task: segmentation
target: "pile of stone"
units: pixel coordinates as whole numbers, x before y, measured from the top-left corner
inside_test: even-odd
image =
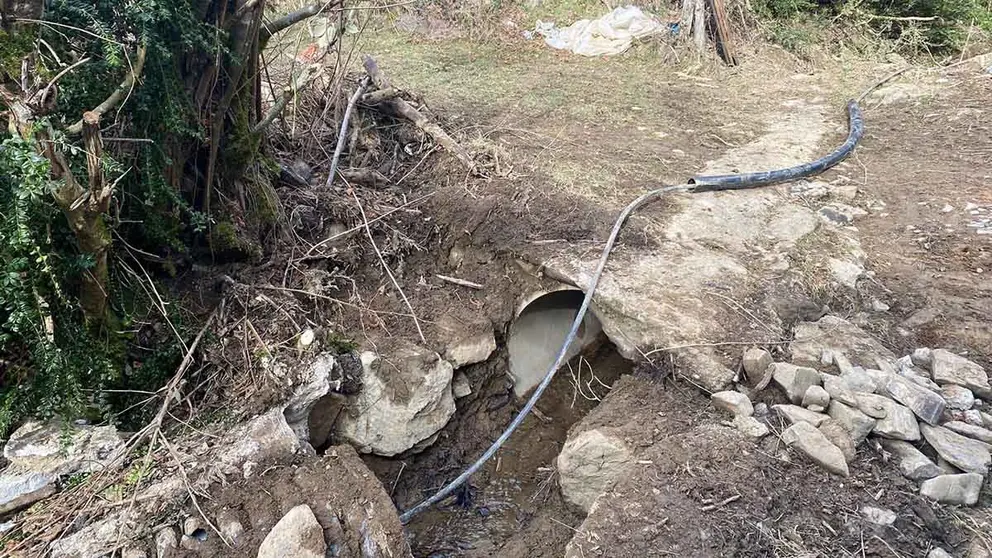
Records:
[[[832,473],[847,477],[858,446],[870,437],[877,439],[904,476],[920,483],[920,494],[945,504],[975,505],[992,460],[992,388],[988,374],[981,366],[949,350],[921,348],[899,359],[873,341],[849,347],[820,346],[818,362],[810,362],[810,345],[793,348],[793,363],[775,362],[767,351],[752,348],[745,352],[743,366],[750,376],[763,378],[755,388],[760,390],[772,382],[782,389],[791,403],[772,405],[770,412],[761,404],[753,406],[748,395],[736,390],[712,394],[714,406],[734,413],[733,425],[745,434],[760,438],[768,433],[766,422],[773,412],[790,425],[780,435],[784,443]],[[852,355],[863,365],[851,364]],[[822,324],[807,324],[814,330]],[[839,320],[828,316],[821,321]],[[845,323],[849,332],[855,327]],[[869,358],[873,365],[864,366]]]

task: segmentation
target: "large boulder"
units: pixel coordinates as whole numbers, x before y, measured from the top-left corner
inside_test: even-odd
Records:
[[[382,363],[374,353],[362,353],[362,362],[364,367],[362,392],[348,399],[350,404],[336,425],[337,433],[363,453],[372,453],[388,457],[410,450],[440,431],[456,411],[451,386],[454,366],[434,352],[411,344],[404,344],[389,353]]]
[[[596,499],[620,476],[633,460],[633,453],[624,441],[610,434],[607,429],[594,429],[582,432],[567,441],[557,459],[557,465],[562,493],[566,500],[587,514]]]
[[[55,493],[56,489],[56,477],[50,474],[38,472],[5,472],[0,478],[0,515],[19,510],[30,505]]]

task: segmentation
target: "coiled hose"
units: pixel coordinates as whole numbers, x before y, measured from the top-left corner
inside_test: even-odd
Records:
[[[550,366],[541,382],[523,407],[499,437],[476,461],[457,477],[436,493],[401,514],[400,521],[405,524],[418,514],[450,495],[474,474],[495,454],[529,414],[564,362],[567,353],[584,319],[619,233],[629,216],[644,204],[668,193],[677,192],[695,193],[700,192],[747,189],[790,181],[820,173],[832,167],[847,157],[854,149],[863,135],[863,117],[857,102],[852,100],[848,104],[849,131],[846,141],[832,153],[813,162],[785,169],[763,172],[731,175],[697,176],[684,185],[668,186],[645,193],[626,206],[616,220],[591,279],[585,290],[585,296],[554,362]]]

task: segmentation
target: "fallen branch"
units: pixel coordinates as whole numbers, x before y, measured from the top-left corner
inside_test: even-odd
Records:
[[[361,169],[347,169],[338,171],[343,179],[351,183],[361,184],[376,187],[386,186],[390,184],[390,179],[375,169],[359,168]]]
[[[419,335],[422,342],[426,344],[426,339],[421,328],[419,321],[407,297],[392,273],[381,252],[378,248],[374,240],[368,220],[363,207],[357,195],[352,188],[351,193],[354,199],[362,217],[367,236],[371,244],[379,259],[381,266],[397,290],[408,309],[413,320]]]
[[[325,185],[329,188],[332,184],[344,146],[350,119],[352,113],[355,105],[369,83],[368,78],[363,78],[358,87],[350,99],[343,116],[340,130],[337,139],[337,144],[331,162]]]
[[[259,34],[258,45],[263,48],[271,37],[287,28],[318,14],[332,5],[338,0],[332,0],[323,4],[312,4],[290,13],[282,17],[270,22],[263,22]]]
[[[283,94],[260,121],[250,129],[251,134],[256,134],[262,131],[270,125],[282,112],[295,95],[315,80],[322,72],[322,66],[318,64],[313,64],[307,68],[288,86],[283,90]]]
[[[740,499],[741,495],[738,494],[727,498],[720,502],[704,506],[700,508],[700,511],[706,512],[707,511],[711,511],[717,509]]]
[[[462,164],[472,173],[476,173],[476,166],[470,154],[438,125],[430,120],[408,102],[398,96],[382,104],[388,106],[398,115],[412,122],[448,151],[457,157]],[[372,81],[379,90],[389,90],[393,88],[387,78],[383,75],[374,59],[367,54],[364,58],[364,66]]]
[[[457,285],[479,290],[483,289],[485,287],[483,285],[462,279],[457,278],[438,274],[435,276],[443,281]]]
[[[147,47],[143,44],[138,47],[137,53],[137,57],[131,71],[121,84],[100,104],[89,112],[94,113],[99,117],[116,107],[131,91],[143,71],[143,67],[145,63],[147,51]],[[82,118],[67,129],[67,133],[71,135],[77,135],[82,132],[84,123]]]

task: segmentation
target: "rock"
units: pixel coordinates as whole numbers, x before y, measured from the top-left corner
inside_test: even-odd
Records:
[[[965,558],[992,558],[992,552],[980,537],[975,537],[970,544],[967,550]]]
[[[963,422],[955,421],[950,421],[943,424],[942,426],[954,432],[975,440],[980,441],[986,444],[992,444],[992,431],[988,430],[984,428]]]
[[[766,417],[769,413],[769,408],[767,404],[762,402],[753,405],[754,411],[754,417]]]
[[[828,415],[847,430],[856,446],[860,444],[868,435],[872,431],[877,421],[858,410],[835,400],[831,402],[828,411]]]
[[[855,263],[835,258],[830,258],[827,263],[830,272],[833,278],[841,285],[850,289],[856,289],[858,279],[863,275],[865,271],[863,267]]]
[[[81,529],[50,544],[49,549],[51,558],[97,558],[108,554],[120,544],[134,537],[139,533],[137,523],[123,511],[106,516],[100,520],[89,524]]]
[[[912,368],[911,369],[903,370],[899,375],[903,377],[917,385],[936,393],[940,391],[940,386],[927,377],[918,373],[916,368]]]
[[[496,351],[496,343],[492,326],[488,324],[482,331],[472,334],[464,333],[449,344],[444,353],[444,359],[450,362],[454,368],[457,368],[486,361]]]
[[[886,438],[910,441],[920,440],[920,428],[914,413],[906,407],[886,398],[881,398],[884,402],[886,417],[878,418],[872,432]]]
[[[943,349],[934,349],[932,353],[932,368],[933,378],[939,385],[950,384],[959,385],[970,389],[977,394],[982,395],[992,392],[988,375],[981,366],[969,360]]]
[[[31,422],[24,424],[11,435],[3,450],[4,457],[9,460],[12,466],[23,471],[43,472],[55,475],[68,475],[79,472],[94,472],[104,469],[120,455],[124,448],[125,440],[119,436],[114,426],[64,425],[61,421]]]
[[[818,211],[818,215],[824,220],[829,223],[842,226],[852,224],[856,218],[866,216],[867,212],[859,208],[840,203],[832,203],[823,207]]]
[[[305,442],[310,442],[309,424],[308,420],[314,406],[323,397],[332,391],[340,391],[342,374],[340,370],[340,366],[333,355],[329,353],[321,353],[314,358],[305,371],[301,373],[299,382],[284,409],[285,420],[301,440]]]
[[[22,472],[6,470],[0,475],[0,515],[20,510],[34,503],[50,496],[56,492],[56,477],[52,474],[40,472]]]
[[[257,556],[261,558],[281,558],[291,556],[295,558],[324,558],[327,550],[323,535],[323,530],[310,507],[304,503],[293,508],[277,522],[260,545]]]
[[[973,505],[977,503],[981,487],[983,483],[983,476],[975,473],[966,473],[953,475],[942,475],[925,481],[921,484],[920,491],[921,495],[945,504],[958,505]]]
[[[963,420],[965,422],[977,426],[985,426],[991,428],[992,427],[986,419],[988,415],[974,409],[962,412]]]
[[[624,472],[633,460],[633,453],[624,441],[612,435],[605,429],[595,429],[582,432],[566,441],[556,461],[560,479],[560,485],[563,496],[571,504],[588,513],[595,500],[615,482]]]
[[[464,372],[459,371],[455,371],[452,380],[452,393],[455,399],[459,399],[472,394],[471,386]]]
[[[747,416],[737,415],[732,422],[733,426],[742,433],[753,438],[761,438],[769,434],[769,430],[767,426],[751,416]]]
[[[825,390],[831,399],[838,401],[846,405],[853,406],[857,406],[857,401],[855,393],[848,385],[846,381],[841,377],[828,374],[822,374],[823,385]]]
[[[203,528],[203,523],[201,518],[195,516],[191,516],[186,518],[183,522],[182,533],[185,535],[192,536],[194,533]]]
[[[802,422],[808,423],[816,427],[820,426],[823,422],[829,418],[826,414],[817,413],[795,405],[779,404],[772,406],[772,410],[776,412],[788,420],[790,424],[796,424]]]
[[[855,185],[848,184],[850,185],[836,185],[831,187],[831,195],[844,202],[848,202],[849,203],[854,201],[858,192],[858,187]]]
[[[755,411],[750,400],[747,396],[739,392],[733,391],[723,391],[711,394],[711,400],[716,408],[726,411],[739,416],[752,416]]]
[[[927,554],[927,558],[953,558],[951,554],[939,547],[935,547]]]
[[[896,513],[888,509],[869,506],[863,506],[860,511],[862,516],[870,523],[881,526],[889,526],[893,525],[897,517]]]
[[[371,353],[363,353],[363,391],[350,399],[350,405],[339,419],[336,428],[339,435],[361,451],[389,457],[408,450],[431,437],[447,424],[456,409],[451,389],[453,370],[452,364],[431,351],[407,343],[392,351],[389,357],[389,365],[377,366],[378,357]]]
[[[278,407],[231,430],[225,437],[221,446],[225,448],[213,461],[214,474],[230,474],[239,470],[248,476],[253,464],[276,461],[294,455],[300,448],[300,439],[287,423],[282,409]]]
[[[913,365],[912,359],[910,355],[906,355],[901,357],[896,360],[895,365],[895,373],[901,372],[905,370],[911,369]]]
[[[846,460],[841,450],[831,442],[827,437],[811,424],[804,422],[797,422],[783,432],[782,439],[789,447],[797,449],[806,455],[813,461],[830,472],[847,477],[849,472]]]
[[[184,550],[196,550],[200,541],[193,537],[185,534],[180,537],[179,547]]]
[[[903,404],[922,420],[932,425],[938,424],[945,407],[945,401],[941,396],[929,390],[919,386],[899,376],[889,375],[888,381],[885,385],[885,390],[897,401]]]
[[[768,351],[758,348],[749,348],[744,352],[742,360],[743,367],[747,374],[753,377],[760,377],[773,362],[772,356]]]
[[[889,311],[891,307],[887,304],[877,299],[872,299],[870,303],[870,307],[877,312],[885,312]]]
[[[280,164],[280,179],[290,184],[300,187],[308,186],[313,175],[313,171],[310,165],[301,160],[296,160],[288,165]]]
[[[936,463],[942,474],[960,474],[964,472],[962,471],[938,455]]]
[[[980,420],[980,424],[978,425],[988,428],[992,429],[992,415],[984,412],[977,412],[978,416]],[[969,421],[970,425],[975,423]]]
[[[842,372],[841,377],[849,388],[855,392],[872,394],[876,391],[877,385],[873,377],[860,367],[852,368],[846,372]]]
[[[134,548],[130,548],[123,551],[122,558],[147,558],[147,553],[143,550]]]
[[[965,472],[986,475],[992,459],[986,445],[981,442],[962,436],[946,428],[921,425],[921,431],[926,440],[942,458]]]
[[[885,397],[877,395],[865,393],[857,393],[856,397],[858,401],[858,409],[870,417],[877,419],[882,419],[886,418],[889,399]]]
[[[227,542],[234,543],[244,534],[244,528],[237,515],[233,510],[226,509],[217,514],[217,526],[220,533]]]
[[[883,439],[881,443],[884,448],[891,453],[898,463],[898,467],[902,475],[912,480],[919,481],[930,479],[941,474],[941,469],[909,442]]]
[[[839,422],[831,418],[827,418],[817,429],[832,443],[839,448],[847,461],[850,462],[855,458],[856,450],[855,444],[851,435]]]
[[[894,354],[864,331],[847,321],[835,316],[827,315],[814,322],[804,322],[797,324],[794,330],[795,340],[789,344],[793,363],[818,365],[823,349],[833,349],[835,357],[840,353],[836,348],[844,348],[844,356],[857,364],[872,364],[876,357],[895,359]]]
[[[853,370],[853,366],[847,356],[837,350],[832,352],[833,357],[832,359],[838,370],[838,373],[842,375],[848,374]]]
[[[177,535],[174,529],[167,527],[157,532],[155,538],[156,554],[157,558],[170,558],[176,555],[176,551],[179,543]]]
[[[916,348],[910,356],[913,363],[927,370],[930,370],[932,361],[932,351],[928,348]]]
[[[819,373],[810,368],[799,367],[785,363],[775,363],[773,378],[785,391],[790,400],[795,404],[801,403],[803,397],[810,386],[819,385],[821,381]]]
[[[834,355],[832,350],[828,349],[824,349],[821,353],[820,363],[825,366],[831,366],[834,362]]]
[[[824,388],[818,385],[814,385],[809,387],[803,397],[801,405],[817,412],[821,412],[825,410],[829,404],[830,400],[830,395]],[[813,409],[814,405],[818,409]]]

